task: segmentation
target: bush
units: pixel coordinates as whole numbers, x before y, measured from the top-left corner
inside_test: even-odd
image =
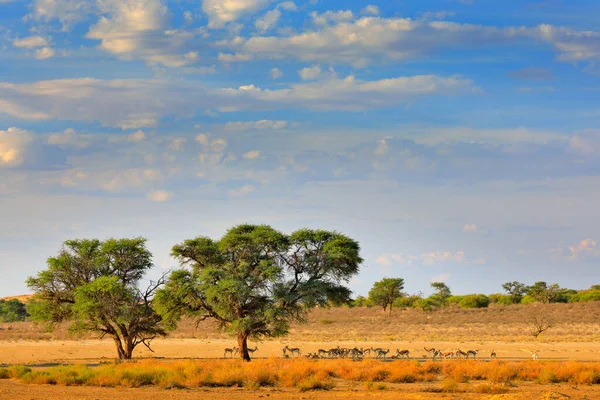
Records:
[[[488,297],[482,294],[475,294],[463,296],[459,303],[461,308],[485,308],[489,306],[490,301]]]
[[[28,315],[25,304],[17,299],[12,299],[10,300],[0,300],[0,322],[8,323],[21,321],[25,321]]]
[[[490,304],[509,305],[513,305],[513,299],[511,295],[507,295],[498,293],[494,294],[492,294],[488,295],[488,297]]]
[[[574,303],[579,302],[600,301],[600,290],[583,290],[571,295],[569,301]]]

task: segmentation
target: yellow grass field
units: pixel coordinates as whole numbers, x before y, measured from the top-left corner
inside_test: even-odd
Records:
[[[29,385],[19,378],[0,379],[0,398],[126,398],[131,391],[139,391],[144,398],[192,398],[201,394],[210,398],[258,398],[262,395],[277,398],[371,398],[426,398],[507,398],[511,399],[526,398],[600,398],[600,303],[581,303],[498,307],[474,310],[453,309],[427,313],[416,310],[395,310],[390,318],[379,309],[357,308],[317,309],[311,312],[308,324],[294,325],[288,337],[264,341],[251,341],[251,347],[258,346],[254,361],[244,368],[259,368],[267,373],[278,374],[289,362],[292,368],[323,371],[317,380],[332,385],[325,390],[303,390],[294,384],[285,384],[287,378],[277,375],[276,384],[265,386],[249,384],[245,377],[230,387],[192,384],[185,380],[174,385],[177,389],[166,389],[164,384],[146,384],[134,389],[121,384],[109,385],[116,387],[72,386],[67,381],[49,385],[41,378],[31,380]],[[0,365],[29,364],[35,373],[56,364],[114,365],[115,350],[110,340],[99,340],[91,336],[80,338],[70,337],[64,327],[50,334],[32,323],[0,324]],[[188,363],[210,363],[215,371],[230,371],[231,376],[239,375],[238,360],[222,360],[224,348],[236,344],[227,334],[216,332],[214,323],[206,322],[197,326],[188,320],[168,337],[152,342],[154,353],[142,346],[135,350],[136,368],[166,364],[172,367]],[[367,360],[354,362],[346,360],[283,360],[282,349],[285,345],[301,348],[304,354],[334,347],[381,347],[387,349],[410,349],[411,361],[387,361]],[[447,351],[479,349],[478,360],[471,362],[452,360],[424,362],[425,346],[443,349]],[[498,369],[507,365],[516,370],[531,371],[527,379],[517,378],[502,382],[481,372],[485,368]],[[542,314],[550,317],[555,325],[536,340],[529,334],[527,319]],[[404,380],[388,378],[403,368],[424,368],[429,365],[437,365],[438,370],[428,375],[427,379]],[[539,350],[539,361],[530,360],[529,350]],[[495,349],[499,360],[490,362],[488,353]],[[553,372],[540,372],[540,365],[552,365]],[[367,374],[360,380],[350,374],[360,370]],[[350,372],[340,372],[343,364]],[[460,367],[460,374],[450,369]]]

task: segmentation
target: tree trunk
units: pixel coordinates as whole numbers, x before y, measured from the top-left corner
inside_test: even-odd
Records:
[[[120,360],[128,360],[132,358],[134,348],[132,339],[128,337],[121,339],[117,334],[114,338],[115,345],[117,349],[118,356]]]
[[[247,340],[249,336],[250,335],[246,332],[240,332],[242,333],[238,333],[237,340],[238,338],[238,344],[240,356],[244,361],[249,361],[251,360],[249,355],[248,348]]]

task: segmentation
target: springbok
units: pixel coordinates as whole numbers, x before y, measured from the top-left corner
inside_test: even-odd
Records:
[[[376,359],[380,359],[378,358],[383,357],[385,360],[387,355],[390,351],[390,349],[387,349],[387,351],[382,350],[384,349],[380,349],[376,351]]]
[[[468,356],[468,353],[463,351],[459,349],[456,352],[456,356],[458,360],[459,358],[460,360],[461,356],[465,358]]]
[[[533,360],[537,360],[538,358],[539,350],[533,351],[534,350],[530,350],[530,353]]]
[[[490,353],[490,358],[496,359],[497,357],[495,350],[492,350]]]
[[[467,352],[466,359],[467,359],[472,355],[475,360],[477,355],[479,351],[478,349],[476,350],[468,350]]]
[[[256,345],[254,349],[249,348],[247,349],[249,354],[253,355],[256,350],[257,352],[258,348]]]
[[[283,350],[285,356],[286,352],[286,351],[290,352],[293,357],[295,353],[297,357],[299,357],[301,356],[301,352],[300,348],[290,348],[286,345]]]
[[[410,354],[409,350],[405,349],[406,350],[398,350],[397,348],[396,353],[396,355],[399,357],[404,357],[408,359],[409,357],[410,359]]]
[[[232,347],[234,348],[225,348],[224,353],[224,358],[226,358],[227,354],[230,354],[233,359],[234,355],[238,355],[237,354],[239,350],[237,347]]]

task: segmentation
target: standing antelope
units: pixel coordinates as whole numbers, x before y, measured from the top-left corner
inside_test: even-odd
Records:
[[[234,348],[225,348],[224,353],[224,358],[226,358],[227,354],[230,354],[233,359],[234,355],[238,355],[237,354],[239,350],[237,347],[232,347]]]
[[[471,354],[473,357],[473,359],[476,359],[477,353],[478,355],[479,350],[468,350],[467,352],[466,359],[468,359]]]
[[[300,348],[290,348],[286,345],[283,350],[285,355],[286,351],[286,350],[291,353],[291,354],[293,357],[295,353],[297,357],[299,357],[301,356],[301,352]]]
[[[380,359],[378,358],[383,357],[385,360],[387,355],[390,351],[390,349],[387,349],[387,351],[382,350],[384,349],[380,349],[376,351],[376,359]]]
[[[446,359],[453,358],[454,358],[455,354],[456,353],[451,351],[449,352],[445,352],[441,354],[442,357]]]
[[[530,350],[530,353],[533,360],[537,360],[538,358],[539,350],[533,351],[534,350]]]
[[[490,358],[496,359],[497,357],[495,350],[492,350],[490,353]]]
[[[253,355],[256,350],[257,352],[258,348],[256,345],[254,349],[247,348],[249,349],[247,349],[249,354]]]
[[[468,355],[468,353],[463,351],[459,349],[456,351],[456,355],[457,359],[460,359],[462,357],[466,358]]]
[[[404,357],[408,359],[409,357],[410,359],[410,354],[409,350],[398,350],[397,348],[396,353],[396,355],[399,357]]]

